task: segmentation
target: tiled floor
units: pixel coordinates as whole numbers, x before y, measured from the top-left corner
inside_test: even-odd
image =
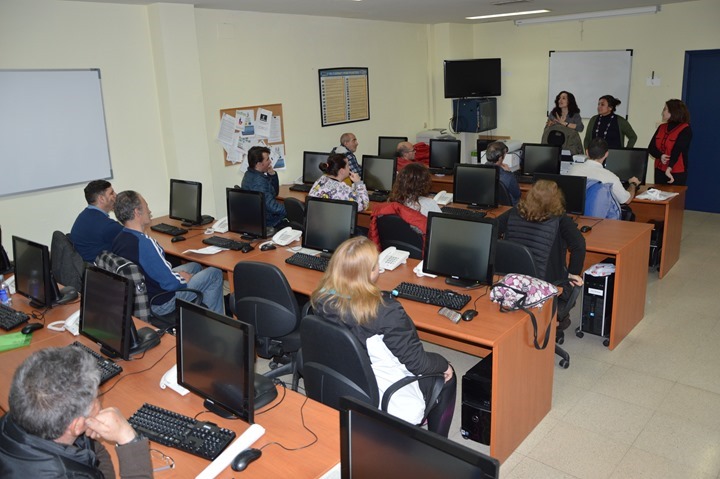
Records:
[[[686,211],[681,258],[665,278],[658,280],[657,273],[649,273],[645,318],[615,350],[609,351],[598,337],[587,335],[580,340],[569,329],[564,346],[571,356],[571,366],[566,371],[556,366],[552,410],[501,467],[501,479],[539,478],[720,478],[720,287],[715,277],[720,270],[720,215]],[[425,348],[444,354],[453,364],[459,377],[478,361],[474,357],[429,344]],[[450,438],[470,447],[487,453],[487,447],[460,437],[460,404],[459,399]],[[573,312],[573,328],[579,324],[579,306]]]

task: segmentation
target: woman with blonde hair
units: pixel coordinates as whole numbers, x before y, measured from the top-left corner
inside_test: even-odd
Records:
[[[390,295],[381,291],[376,284],[379,274],[378,253],[375,245],[365,237],[356,237],[346,241],[336,250],[318,287],[312,294],[311,301],[316,314],[324,319],[345,325],[367,350],[378,385],[381,398],[389,386],[406,376],[444,373],[445,383],[434,407],[427,416],[429,430],[447,437],[454,412],[456,392],[456,380],[454,372],[448,361],[438,354],[425,352],[413,323],[399,302]],[[426,406],[426,399],[430,396],[435,377],[428,377],[406,386],[393,395],[388,407],[388,413],[417,425],[422,419]]]

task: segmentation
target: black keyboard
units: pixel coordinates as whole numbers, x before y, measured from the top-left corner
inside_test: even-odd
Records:
[[[380,193],[370,193],[369,196],[370,201],[379,202],[386,202],[388,199],[388,194]]]
[[[9,306],[0,303],[0,328],[8,331],[20,325],[29,320],[29,315],[16,310]]]
[[[442,290],[423,286],[412,283],[403,282],[394,289],[392,293],[395,296],[423,303],[435,305],[441,307],[445,307],[456,310],[460,310],[470,301],[471,297],[467,295],[448,290]]]
[[[442,213],[458,216],[472,218],[482,218],[486,216],[486,212],[474,210],[452,207],[445,206],[441,208]]]
[[[94,357],[97,363],[97,366],[101,373],[101,379],[100,383],[101,385],[110,379],[119,374],[123,371],[123,368],[113,361],[104,357],[85,345],[75,340],[70,346],[80,348],[87,352]]]
[[[188,233],[188,229],[181,228],[163,223],[151,226],[151,230],[161,233],[166,234],[173,236],[177,236],[182,235]]]
[[[329,258],[318,256],[309,255],[304,253],[296,253],[284,260],[286,263],[304,268],[323,272],[327,269]]]
[[[442,175],[453,174],[453,169],[436,168],[429,168],[429,172],[432,174],[438,175]]]
[[[127,420],[136,431],[156,443],[175,448],[209,460],[214,460],[232,441],[236,435],[232,430],[218,427],[215,423],[201,421],[146,403]]]
[[[295,185],[290,186],[289,190],[291,191],[300,192],[309,192],[313,185],[309,184],[293,184]]]
[[[203,243],[206,244],[223,248],[230,249],[236,251],[240,251],[246,248],[251,246],[249,242],[237,241],[227,238],[216,236],[211,236],[211,237],[203,239]]]
[[[534,177],[530,175],[526,175],[520,174],[516,176],[517,182],[519,183],[528,184],[532,184],[534,181]]]

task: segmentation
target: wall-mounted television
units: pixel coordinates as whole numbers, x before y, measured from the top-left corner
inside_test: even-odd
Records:
[[[492,97],[501,95],[501,58],[488,58],[486,59],[444,60],[444,98],[452,98]]]

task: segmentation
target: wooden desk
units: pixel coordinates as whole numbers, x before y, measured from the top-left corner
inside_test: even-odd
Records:
[[[296,448],[313,442],[313,436],[302,425],[302,420],[318,437],[318,443],[298,451],[287,451],[275,445],[266,447],[261,458],[241,474],[243,478],[289,477],[307,478],[322,476],[339,462],[339,412],[309,399],[304,405],[305,397],[289,390],[284,393],[280,389],[277,400],[256,413],[255,421],[266,429],[266,433],[253,445],[258,448],[275,440],[289,448]],[[145,401],[192,417],[204,410],[202,399],[192,393],[183,397],[170,390],[160,390],[159,385],[161,377],[175,362],[175,337],[166,334],[159,346],[146,352],[142,358],[127,362],[120,362],[123,372],[103,385],[100,389],[104,406],[117,406],[126,418],[133,414]],[[77,340],[98,351],[98,347],[85,337],[43,329],[35,332],[30,347],[0,353],[0,407],[7,410],[10,381],[17,366],[32,352],[46,347],[63,346]],[[177,467],[171,472],[161,472],[155,477],[193,478],[208,465],[208,461],[173,448],[152,443],[152,447],[173,458]],[[249,427],[245,422],[228,420],[205,412],[198,419],[209,421],[235,431],[239,435]],[[72,310],[68,306],[48,312],[46,323],[65,318]],[[15,294],[13,299],[15,309],[24,309],[24,299]],[[229,467],[219,477],[226,478],[237,476]],[[117,471],[117,459],[114,446],[108,448]]]
[[[444,190],[449,193],[454,193],[454,175],[452,174],[440,175],[432,174],[432,183],[431,192],[436,193]]]

